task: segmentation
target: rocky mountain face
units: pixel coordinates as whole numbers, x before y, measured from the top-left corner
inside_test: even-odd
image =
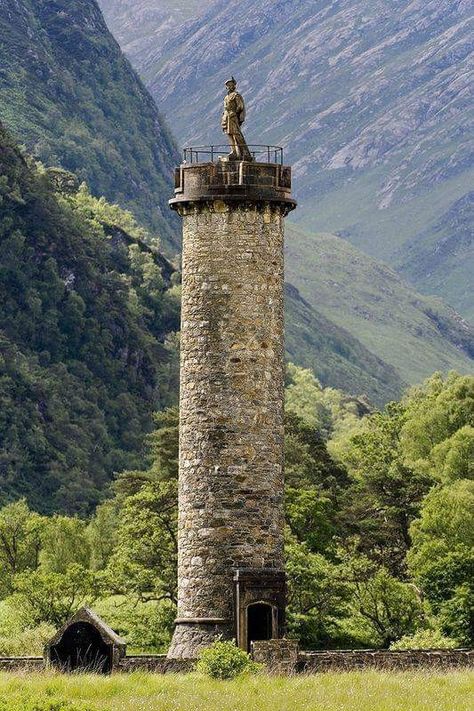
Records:
[[[88,182],[93,192],[130,209],[160,237],[164,246],[175,252],[178,247],[178,222],[168,209],[167,203],[172,187],[172,170],[177,158],[175,144],[152,99],[108,30],[96,0],[0,0],[0,118],[22,144],[47,165],[60,165]]]
[[[149,55],[154,53],[156,47],[161,46],[167,41],[171,33],[191,18],[197,15],[207,4],[206,0],[159,0],[144,0],[140,2],[133,0],[100,0],[100,6],[109,27],[127,55],[133,56],[135,62],[140,66],[146,64]]]
[[[470,0],[284,0],[241,0],[237,6],[224,0],[202,2],[197,14],[184,25],[178,12],[174,28],[168,26],[156,42],[130,40],[131,20],[121,23],[117,17],[114,24],[136,66],[168,117],[181,143],[222,143],[219,120],[224,80],[234,73],[248,102],[248,142],[285,145],[287,160],[293,164],[300,208],[294,219],[310,230],[335,232],[373,257],[387,261],[425,292],[440,295],[467,317],[474,317],[474,253],[471,222],[465,221],[473,175],[473,116],[472,108],[474,19]],[[108,7],[124,5],[116,0],[102,0]],[[134,8],[150,6],[146,0],[135,0]],[[171,3],[177,9],[183,5],[178,1]]]

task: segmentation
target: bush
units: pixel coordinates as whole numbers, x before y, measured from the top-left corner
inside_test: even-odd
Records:
[[[197,671],[205,674],[215,679],[232,679],[244,673],[254,673],[260,670],[261,666],[253,662],[249,654],[237,647],[234,641],[222,641],[218,640],[200,653],[197,665]]]
[[[454,649],[458,646],[456,640],[445,636],[438,630],[426,629],[428,630],[420,630],[412,635],[406,635],[390,646],[390,650],[423,649]]]

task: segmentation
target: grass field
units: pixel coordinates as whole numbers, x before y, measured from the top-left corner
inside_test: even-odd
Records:
[[[436,673],[395,673],[367,671],[339,674],[326,674],[288,678],[263,676],[244,677],[231,682],[213,681],[197,674],[161,676],[141,673],[103,677],[79,675],[69,677],[50,674],[0,674],[0,711],[173,711],[472,711],[474,707],[474,673],[466,672]]]

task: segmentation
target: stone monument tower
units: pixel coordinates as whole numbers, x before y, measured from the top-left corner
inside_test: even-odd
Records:
[[[176,171],[175,197],[169,203],[183,219],[182,306],[180,416],[178,612],[169,658],[191,658],[219,637],[234,639],[246,650],[252,640],[281,637],[284,627],[285,603],[283,481],[283,361],[284,347],[283,298],[284,280],[283,257],[284,217],[297,205],[291,196],[291,169],[283,165],[281,148],[247,145],[240,129],[246,111],[233,79],[228,82],[222,126],[229,139],[231,153],[223,157],[219,147],[185,149],[185,161]]]

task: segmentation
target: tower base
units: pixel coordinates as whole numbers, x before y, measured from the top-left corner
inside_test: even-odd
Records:
[[[202,649],[210,646],[218,639],[226,640],[231,639],[235,636],[233,630],[234,626],[231,622],[223,620],[181,620],[177,619],[176,625],[171,644],[167,656],[171,659],[196,659]]]

